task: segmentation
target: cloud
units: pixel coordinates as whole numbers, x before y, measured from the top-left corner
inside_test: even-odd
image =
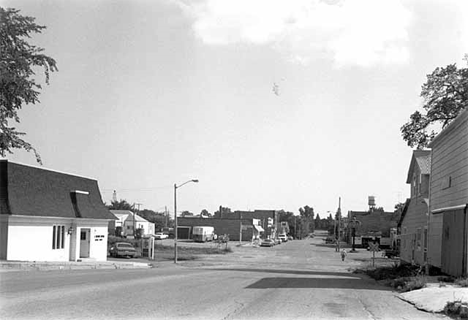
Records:
[[[407,30],[411,21],[411,13],[398,0],[321,0],[214,0],[188,1],[174,0],[192,20],[193,33],[207,45],[228,45],[240,43],[259,45],[268,45],[277,50],[292,62],[306,64],[316,57],[328,56],[338,66],[354,65],[363,66],[370,66],[378,64],[403,63],[408,61],[409,55],[407,46],[408,38]]]

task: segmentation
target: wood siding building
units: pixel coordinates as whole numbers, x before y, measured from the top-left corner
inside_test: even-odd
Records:
[[[468,223],[467,215],[468,193],[468,110],[464,110],[458,117],[433,140],[429,146],[432,150],[432,161],[430,191],[430,209],[429,248],[429,263],[440,268],[445,273],[455,276],[467,275],[467,251],[468,243],[467,237]]]
[[[414,150],[408,171],[406,183],[410,185],[410,197],[407,201],[398,225],[400,232],[400,257],[403,262],[412,263],[422,265],[426,264],[427,254],[428,214],[429,191],[431,160],[431,150]]]

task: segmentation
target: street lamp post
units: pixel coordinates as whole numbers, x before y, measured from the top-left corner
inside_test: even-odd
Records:
[[[357,225],[360,225],[361,223],[360,221],[355,218],[357,217],[353,217],[353,218],[349,223],[348,225],[351,225],[352,236],[353,240],[352,244],[352,248],[351,252],[356,252],[355,247],[355,239],[356,229]]]
[[[188,183],[193,182],[198,183],[198,179],[193,179],[185,182],[177,186],[177,184],[174,184],[174,262],[176,265],[178,256],[177,248],[178,234],[177,230],[178,226],[177,219],[177,189]]]

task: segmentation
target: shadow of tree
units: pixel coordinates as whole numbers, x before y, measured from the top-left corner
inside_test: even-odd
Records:
[[[384,287],[357,277],[349,276],[351,277],[334,278],[312,277],[308,278],[302,277],[271,277],[263,278],[256,282],[246,287],[248,289],[278,289],[282,288],[291,289],[317,288],[326,289],[341,289],[364,290],[392,291],[390,288]]]
[[[346,272],[316,271],[296,270],[257,268],[216,268],[217,271],[228,271],[251,272],[279,274],[299,275],[304,277],[265,277],[246,287],[248,289],[290,288],[323,288],[376,290],[383,291],[391,291],[391,289],[380,285],[365,275]]]
[[[351,277],[359,279],[365,278],[359,275],[346,272],[340,272],[318,271],[300,270],[282,269],[278,269],[256,268],[215,268],[212,270],[223,271],[228,271],[251,272],[267,273],[280,274],[285,274],[308,275],[313,275],[311,276],[318,275],[326,276],[347,277]]]

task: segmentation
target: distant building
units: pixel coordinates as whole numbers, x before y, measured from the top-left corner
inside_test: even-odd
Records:
[[[374,209],[369,211],[348,211],[348,218],[345,222],[352,221],[355,217],[360,223],[355,229],[355,236],[356,246],[367,248],[369,242],[377,242],[383,247],[391,247],[391,229],[397,227],[398,220],[399,216],[394,212],[387,212],[378,209]],[[349,226],[346,231],[347,235],[347,241],[352,244],[352,238],[351,234],[352,230]]]
[[[122,236],[134,236],[134,223],[136,230],[140,230],[142,236],[155,234],[155,227],[154,223],[150,222],[129,210],[110,210],[111,213],[115,215],[118,220],[115,221],[115,230],[120,230]]]
[[[400,231],[400,257],[403,262],[414,263],[420,265],[424,265],[427,260],[428,213],[429,193],[431,162],[431,154],[430,150],[414,150],[412,156],[407,176],[406,183],[410,185],[410,198],[407,200],[402,212],[398,227]]]
[[[276,227],[276,222],[278,218],[278,212],[274,210],[256,210],[252,211],[217,212],[214,216],[209,218],[203,218],[199,216],[189,217],[178,217],[178,237],[182,239],[192,239],[192,230],[194,226],[213,226],[217,235],[229,235],[230,240],[238,241],[242,238],[243,242],[260,237],[264,238],[277,236]]]

